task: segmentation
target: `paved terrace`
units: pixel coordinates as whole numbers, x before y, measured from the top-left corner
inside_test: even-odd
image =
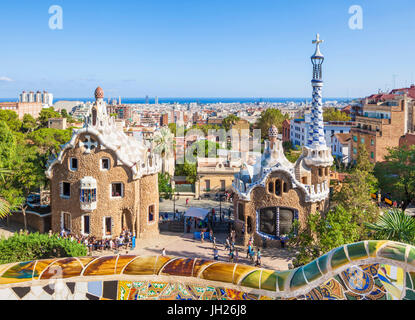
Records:
[[[135,250],[120,250],[121,255],[125,253],[139,255],[160,255],[164,247],[167,255],[194,258],[198,257],[213,260],[213,244],[206,240],[202,244],[200,240],[193,240],[193,233],[181,233],[161,232],[159,236],[148,239],[137,239]],[[293,252],[286,249],[261,249],[262,257],[262,267],[278,270],[287,270],[294,256]],[[196,207],[210,209],[215,208],[217,219],[217,225],[219,220],[220,204],[218,201],[208,200],[190,200],[187,207],[185,198],[176,201],[175,208],[181,212],[185,212],[188,207]],[[228,256],[229,250],[225,250],[224,242],[228,234],[224,233],[215,234],[219,252],[219,261],[228,261]],[[7,237],[20,230],[22,226],[15,224],[11,224],[8,228],[5,223],[0,221],[0,235]],[[174,203],[170,200],[164,200],[160,205],[160,212],[173,212]],[[246,256],[246,249],[237,245],[239,253],[238,263],[252,264]],[[228,222],[227,210],[233,206],[228,202],[222,202],[222,209],[225,209],[224,216],[225,214],[224,223]],[[115,251],[94,251],[93,255],[113,255]]]

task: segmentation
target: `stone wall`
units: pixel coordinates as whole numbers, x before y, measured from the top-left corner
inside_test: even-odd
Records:
[[[235,228],[239,237],[244,233],[244,237],[243,244],[247,245],[250,235],[254,235],[254,246],[262,246],[262,239],[256,232],[257,227],[256,222],[257,210],[268,207],[283,207],[295,209],[298,213],[298,218],[301,227],[305,227],[308,215],[316,210],[316,204],[309,203],[305,202],[305,196],[302,190],[292,187],[291,181],[287,175],[281,172],[273,172],[268,178],[265,185],[266,187],[259,186],[254,189],[251,194],[251,201],[240,201],[237,196],[235,196],[234,203],[234,209],[236,217]],[[269,192],[268,186],[269,182],[275,182],[276,179],[279,179],[288,185],[287,192],[284,193],[281,186],[281,196],[277,196],[274,192]],[[243,223],[238,218],[237,208],[239,203],[243,204],[245,216],[245,232],[242,232]],[[275,247],[280,245],[280,241],[274,240],[267,240],[267,246]],[[252,233],[248,234],[247,229],[249,217],[251,219],[252,227]]]
[[[133,181],[130,168],[123,165],[117,165],[117,157],[113,151],[99,146],[86,155],[81,148],[68,149],[64,154],[62,163],[57,163],[53,168],[53,175],[50,183],[51,189],[52,230],[59,233],[61,229],[61,216],[62,212],[70,213],[72,221],[71,232],[78,234],[82,233],[82,223],[83,215],[90,215],[90,234],[99,238],[104,237],[104,217],[112,217],[112,236],[118,236],[122,229],[122,214],[126,216],[126,226],[136,232],[136,226],[142,222],[145,215],[142,211],[148,204],[150,200],[156,204],[155,216],[158,220],[158,188],[157,175],[152,175],[148,177],[144,177],[140,180]],[[86,176],[92,176],[97,182],[97,208],[91,212],[81,210],[80,195],[80,180]],[[61,198],[60,193],[60,182],[71,182],[71,195],[69,199]],[[111,183],[123,183],[123,197],[111,198]],[[69,167],[70,157],[76,157],[78,161],[78,171],[71,171]],[[110,170],[101,170],[101,158],[110,158]],[[85,133],[78,138],[77,144],[84,139]],[[139,232],[145,232],[146,226],[143,230],[140,226]],[[141,196],[144,202],[140,205]],[[153,227],[151,231],[157,229]]]
[[[51,216],[40,216],[26,211],[26,219],[28,228],[29,228],[33,229],[42,233],[44,232],[48,232],[50,230],[47,230],[50,225]],[[17,223],[21,225],[22,229],[24,228],[24,217],[22,213],[20,212],[16,212],[9,216],[9,221]]]
[[[152,237],[158,234],[159,232],[158,224],[159,220],[159,203],[158,180],[158,174],[154,174],[143,177],[140,181],[140,190],[139,217],[138,221],[139,223],[138,227],[139,232],[138,237],[143,238],[147,238]],[[149,221],[149,207],[154,205],[154,210],[153,221]]]

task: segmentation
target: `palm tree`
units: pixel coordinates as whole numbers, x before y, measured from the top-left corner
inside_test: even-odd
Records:
[[[155,136],[153,141],[155,145],[154,151],[160,154],[163,162],[162,171],[164,174],[165,170],[165,164],[166,158],[170,157],[171,156],[174,149],[174,137],[172,133],[168,127],[164,127],[160,129],[160,130]]]
[[[391,209],[383,215],[379,217],[378,221],[375,223],[366,223],[366,227],[370,230],[374,231],[376,238],[407,243],[411,244],[415,244],[415,219],[408,215],[403,211],[399,209]]]
[[[0,219],[2,219],[6,217],[10,214],[10,205],[7,201],[2,198],[0,198]],[[0,181],[1,179],[4,183],[5,181],[5,180],[4,176],[9,174],[13,171],[7,169],[1,168],[0,169]]]

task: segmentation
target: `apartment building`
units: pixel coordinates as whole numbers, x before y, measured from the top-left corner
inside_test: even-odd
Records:
[[[385,157],[388,153],[388,148],[399,146],[399,141],[402,136],[409,132],[413,132],[415,126],[414,117],[415,95],[415,85],[409,88],[401,89],[396,89],[388,94],[381,93],[370,96],[364,100],[360,113],[356,118],[356,126],[351,130],[352,138],[352,160],[356,161],[358,156],[359,144],[364,144],[368,152],[370,161],[373,163],[384,161]]]

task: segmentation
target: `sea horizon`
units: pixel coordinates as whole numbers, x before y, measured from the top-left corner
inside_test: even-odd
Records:
[[[259,103],[263,102],[274,103],[290,103],[288,102],[300,103],[304,102],[311,103],[312,99],[311,97],[302,97],[298,98],[292,97],[263,97],[259,98],[245,97],[159,97],[158,100],[159,104],[168,104],[177,103],[181,104],[196,103],[202,104],[221,103]],[[146,97],[121,97],[121,104],[144,104],[146,101]],[[76,98],[54,98],[54,103],[61,101],[79,101],[84,102],[93,101],[96,99],[89,97],[82,98],[78,97]],[[357,98],[332,97],[323,98],[323,102],[335,101],[344,103],[352,101]],[[0,102],[17,102],[17,98],[12,99],[8,98],[0,98]],[[153,97],[148,99],[149,104],[155,104],[155,98]],[[116,100],[118,101],[118,97],[113,97],[104,99],[107,101]]]

